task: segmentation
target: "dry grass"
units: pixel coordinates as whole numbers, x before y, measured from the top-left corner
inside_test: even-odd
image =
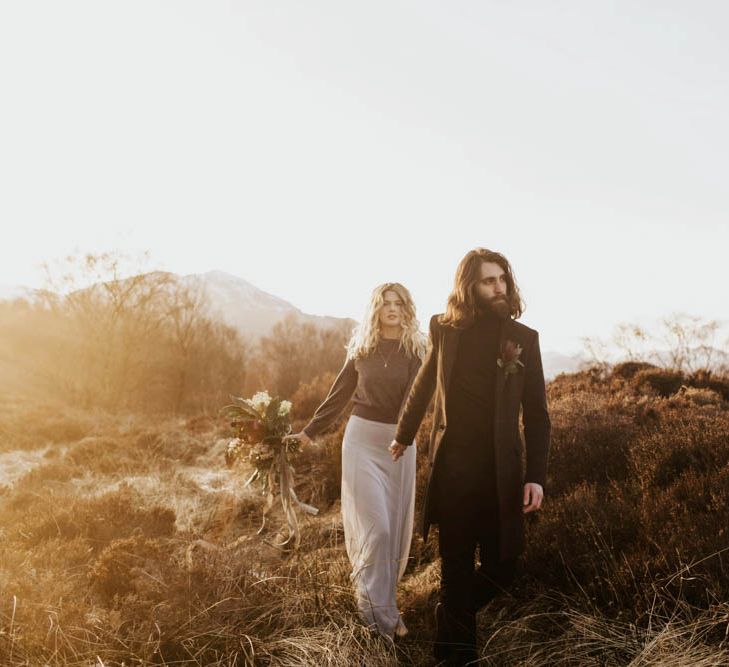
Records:
[[[440,577],[433,538],[426,545],[416,536],[398,597],[411,636],[393,646],[371,635],[358,621],[352,594],[338,503],[340,429],[296,463],[300,498],[321,508],[319,517],[301,517],[302,547],[298,552],[281,552],[256,535],[263,500],[254,490],[241,488],[245,473],[223,468],[225,424],[205,416],[152,421],[142,416],[77,410],[5,397],[0,402],[1,452],[18,463],[0,485],[0,664],[11,666],[49,664],[78,665],[429,665],[433,632],[432,609]],[[513,594],[493,601],[479,617],[483,665],[728,665],[729,583],[725,575],[729,495],[729,416],[721,394],[708,386],[681,389],[667,396],[646,389],[645,369],[613,375],[581,374],[559,378],[549,389],[555,430],[548,501],[544,513],[529,523],[529,547]],[[429,429],[429,417],[418,437],[422,449]],[[11,459],[0,459],[0,471],[9,472]],[[425,477],[419,473],[417,494],[421,498]]]

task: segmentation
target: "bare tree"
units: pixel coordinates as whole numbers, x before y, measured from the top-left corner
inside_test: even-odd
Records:
[[[702,369],[725,373],[729,362],[729,338],[721,346],[716,343],[722,331],[722,323],[683,313],[675,313],[660,320],[656,332],[637,325],[624,323],[618,324],[608,342],[596,337],[582,339],[583,345],[593,361],[603,364],[616,355],[622,360],[649,362],[682,372],[692,373]]]
[[[198,282],[189,282],[185,284],[178,281],[173,289],[169,291],[165,308],[165,315],[171,326],[172,342],[178,353],[177,368],[177,380],[175,389],[174,408],[176,413],[180,411],[188,389],[188,384],[191,371],[191,357],[204,336],[209,335],[210,328],[203,310],[208,301],[202,284]]]
[[[205,296],[202,284],[178,279],[174,274],[158,271],[131,273],[130,261],[117,253],[65,258],[64,271],[55,276],[49,272],[49,285],[67,291],[54,298],[50,289],[44,306],[54,321],[53,352],[44,364],[49,377],[53,377],[58,388],[85,405],[101,405],[112,408],[124,407],[149,411],[172,410],[178,412],[222,402],[231,391],[239,391],[245,374],[242,365],[246,355],[245,345],[234,330],[212,321],[205,314]]]
[[[268,386],[279,395],[288,397],[292,396],[302,382],[308,382],[322,373],[339,369],[345,358],[345,344],[349,331],[349,325],[345,323],[340,326],[331,328],[319,328],[310,323],[300,321],[296,315],[292,314],[275,325],[270,335],[262,338],[259,344],[259,383]]]
[[[698,317],[685,314],[675,314],[662,320],[663,331],[660,341],[665,345],[666,351],[656,355],[659,361],[668,366],[680,371],[694,372],[700,369],[711,369],[723,352],[715,346],[715,340],[720,327],[719,321],[711,320],[706,321]]]

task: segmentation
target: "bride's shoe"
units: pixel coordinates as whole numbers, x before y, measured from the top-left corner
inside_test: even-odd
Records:
[[[395,629],[394,633],[397,638],[403,638],[408,635],[409,632],[402,619],[402,617],[399,617],[398,624]]]

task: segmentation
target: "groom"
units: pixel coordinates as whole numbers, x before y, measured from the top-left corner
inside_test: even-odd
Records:
[[[434,420],[428,450],[429,477],[426,490],[422,530],[426,540],[430,524],[438,524],[441,565],[440,601],[436,607],[435,658],[461,665],[477,660],[475,615],[478,610],[507,586],[514,577],[516,560],[524,546],[524,514],[540,509],[543,497],[550,436],[550,422],[537,332],[516,321],[524,309],[510,264],[502,254],[479,247],[469,252],[460,262],[445,313],[430,320],[430,348],[409,394],[390,449],[395,462],[414,438],[435,390]],[[521,407],[527,465],[522,468],[522,441],[518,430]],[[476,548],[479,552],[480,568],[474,568]]]

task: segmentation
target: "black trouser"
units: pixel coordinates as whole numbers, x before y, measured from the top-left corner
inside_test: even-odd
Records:
[[[456,664],[464,665],[477,659],[475,618],[477,611],[504,590],[513,581],[516,565],[516,559],[500,561],[498,557],[498,537],[495,505],[494,512],[485,522],[483,512],[478,516],[469,516],[469,512],[449,513],[439,519],[439,548],[441,560],[441,577],[440,600],[443,606],[442,612],[439,616],[435,650],[436,658],[442,659],[449,655],[455,659]],[[475,553],[478,548],[480,565],[475,569]]]

